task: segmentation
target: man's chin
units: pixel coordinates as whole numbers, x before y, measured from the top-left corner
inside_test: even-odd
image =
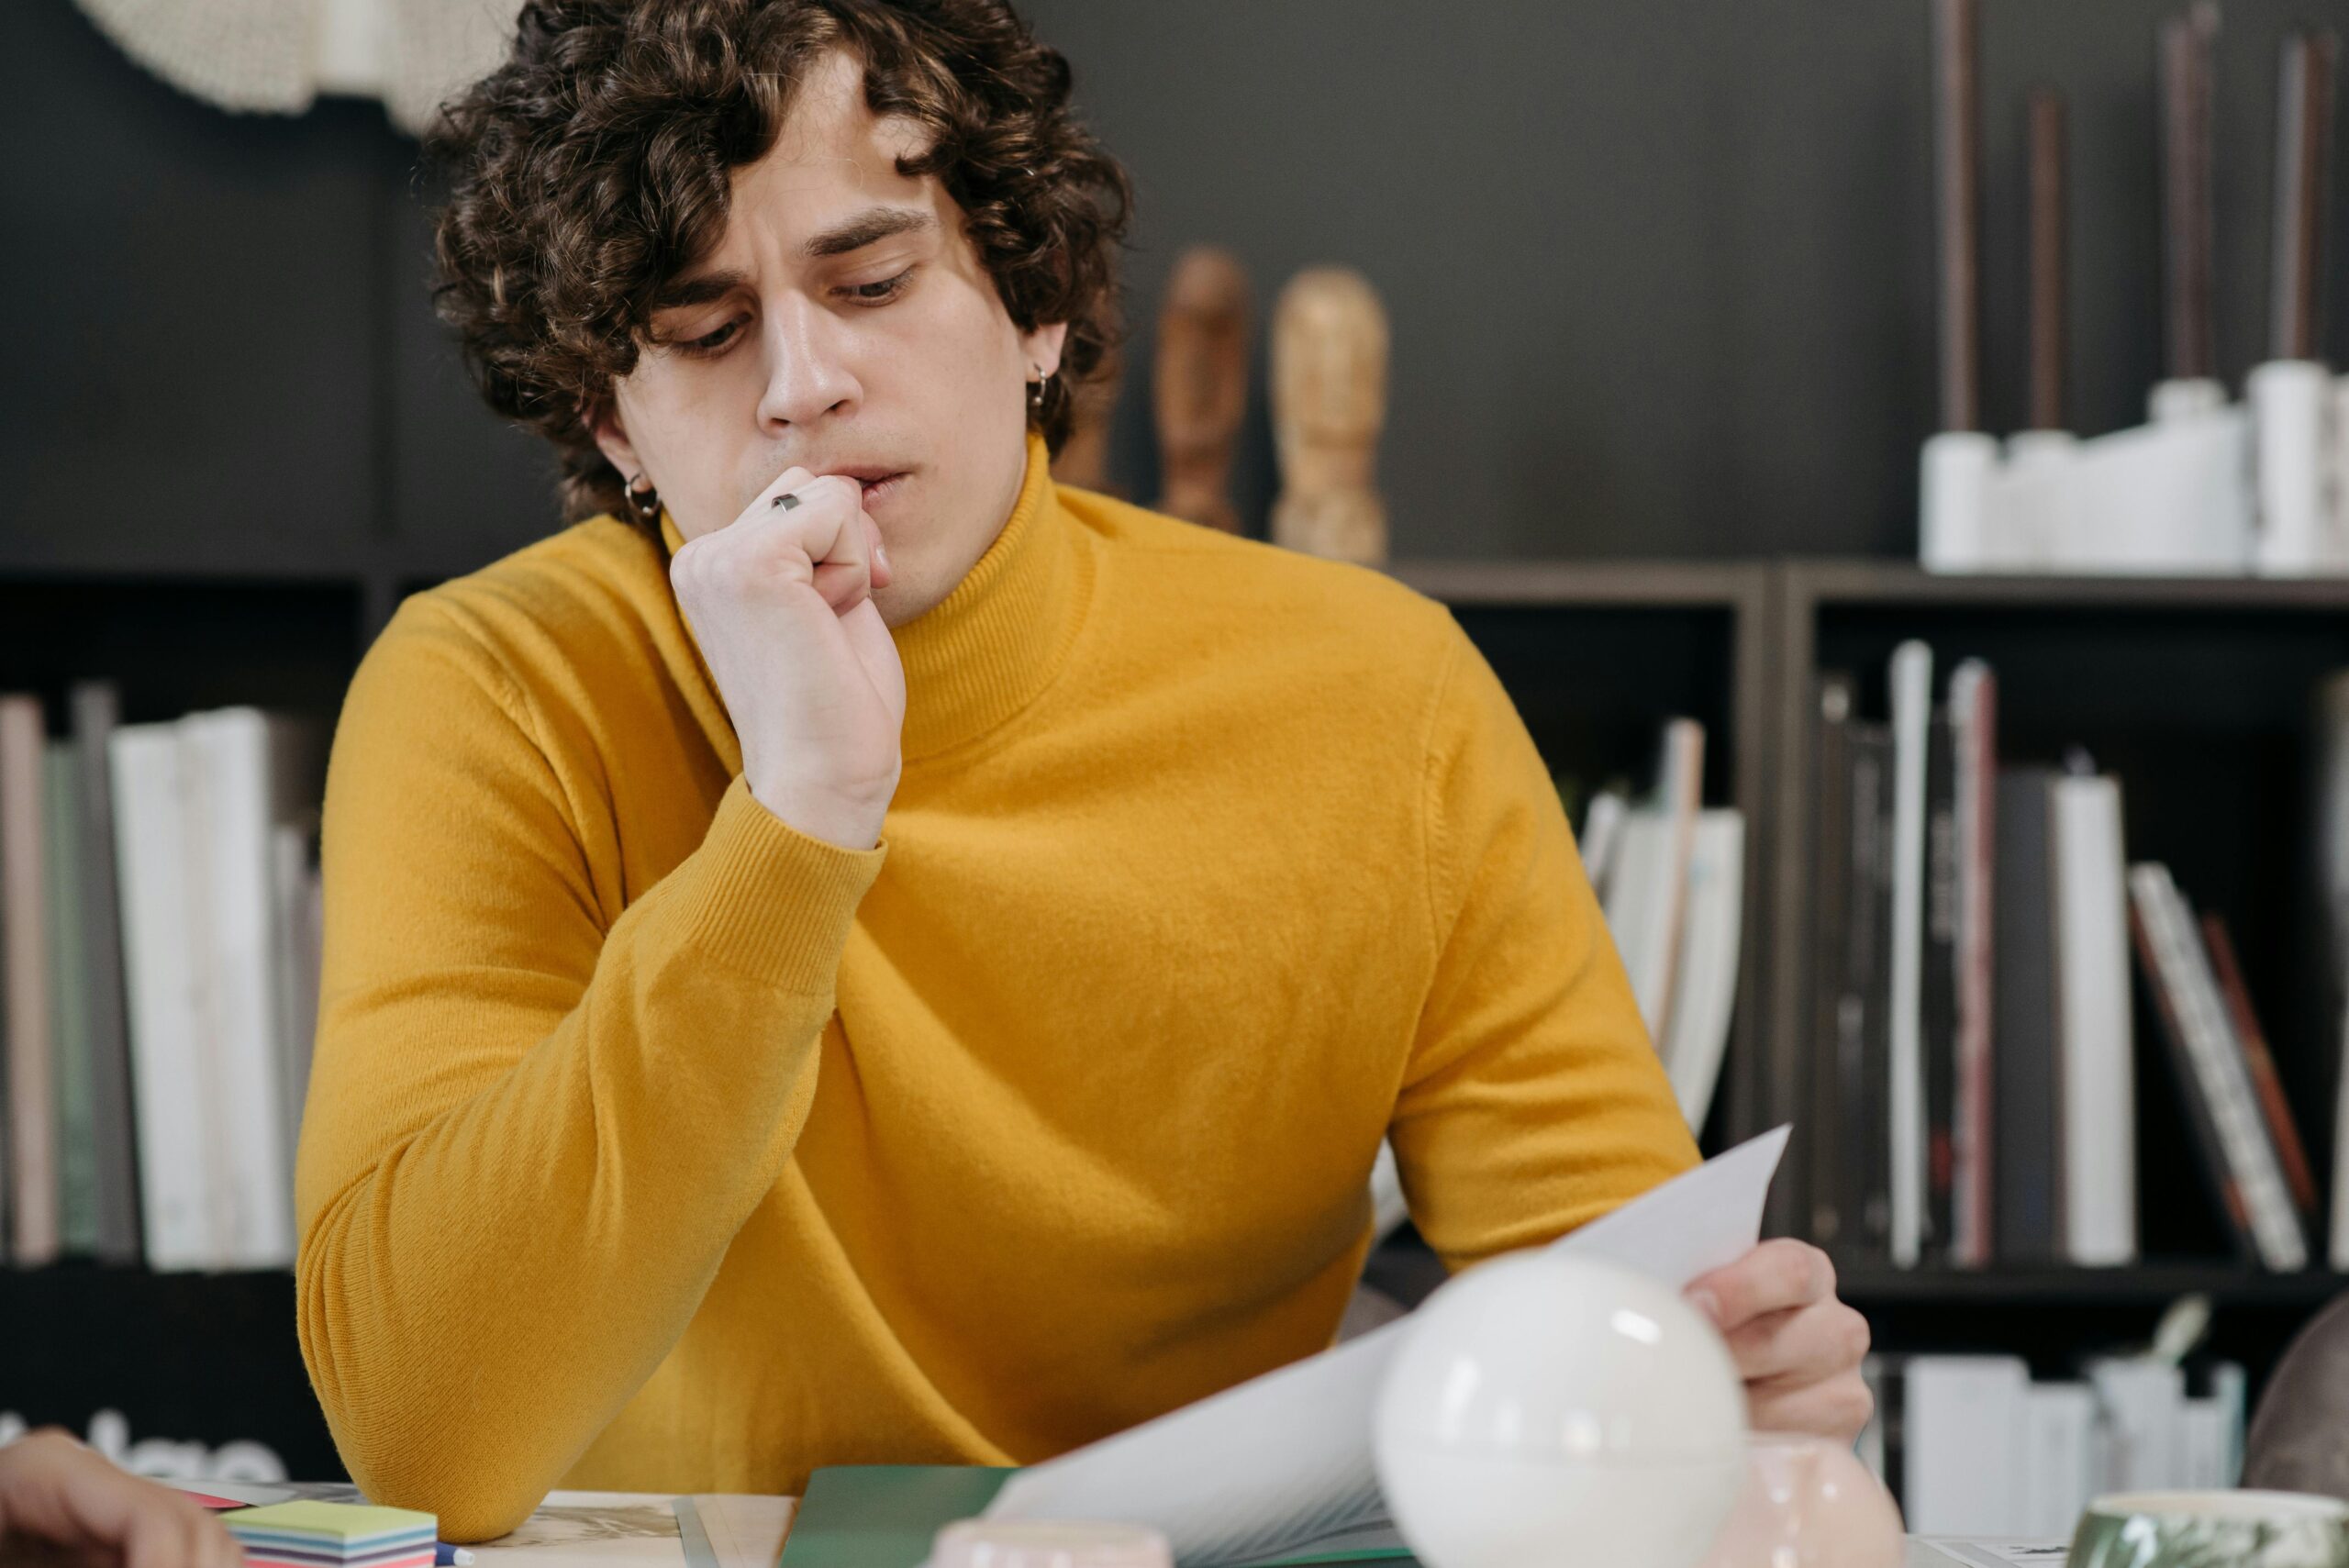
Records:
[[[914,620],[941,601],[945,595],[928,581],[924,575],[917,572],[896,576],[888,586],[875,591],[872,595],[885,625],[893,629]]]

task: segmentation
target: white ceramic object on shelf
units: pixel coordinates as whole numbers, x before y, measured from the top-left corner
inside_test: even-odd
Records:
[[[1997,490],[2001,475],[1998,442],[1979,431],[1944,431],[1927,438],[1920,453],[1920,554],[1922,565],[1935,573],[1966,573],[1983,571],[1989,566]]]
[[[2335,487],[2335,379],[2323,364],[2309,361],[2272,361],[2254,368],[2246,381],[2246,395],[2254,422],[2257,532],[2256,567],[2266,575],[2303,575],[2349,571]]]
[[[1397,1528],[1428,1568],[1567,1568],[1571,1564],[1637,1564],[1643,1568],[1692,1568],[1705,1557],[1747,1477],[1742,1387],[1718,1331],[1666,1285],[1613,1264],[1528,1251],[1485,1263],[1445,1284],[1419,1309],[1386,1377],[1375,1412],[1375,1453],[1381,1487]]]
[[[2079,439],[2072,431],[2054,429],[2032,429],[2013,433],[2005,443],[2004,504],[1986,529],[1989,570],[2011,572],[2044,571],[2058,553],[2063,541],[2076,532],[2078,509],[2076,494]]]

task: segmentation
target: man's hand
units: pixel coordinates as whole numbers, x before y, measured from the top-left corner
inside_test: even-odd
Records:
[[[0,1560],[9,1563],[83,1564],[106,1568],[237,1568],[244,1560],[232,1537],[197,1504],[179,1492],[130,1475],[60,1430],[47,1429],[0,1448]]]
[[[1856,1437],[1872,1414],[1873,1398],[1859,1372],[1871,1340],[1865,1318],[1836,1298],[1833,1265],[1821,1251],[1794,1240],[1765,1240],[1737,1262],[1702,1276],[1689,1285],[1686,1296],[1722,1331],[1745,1385],[1750,1425],[1753,1430],[1803,1432],[1848,1440]]]
[[[793,469],[777,477],[731,525],[685,542],[671,562],[672,584],[738,734],[750,793],[777,817],[802,832],[848,849],[870,849],[876,841],[900,772],[906,684],[895,644],[870,595],[891,580],[878,529],[864,514],[857,480]],[[797,499],[788,509],[774,504],[787,493]]]

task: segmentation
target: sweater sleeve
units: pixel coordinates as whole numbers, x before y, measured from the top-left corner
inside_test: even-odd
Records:
[[[794,831],[732,781],[698,847],[612,920],[603,915],[563,784],[534,736],[530,708],[489,650],[447,611],[412,601],[368,654],[347,696],[331,758],[323,827],[326,949],[318,1035],[296,1171],[298,1333],[310,1374],[349,1471],[373,1498],[436,1512],[447,1540],[493,1538],[521,1520],[652,1373],[685,1330],[732,1239],[788,1161],[809,1105],[841,950],[884,851],[847,851]]]
[[[1414,1221],[1451,1269],[1559,1236],[1695,1163],[1696,1153],[1572,840],[1554,785],[1510,699],[1478,651],[1455,628],[1430,723],[1424,803],[1429,908],[1438,953],[1390,1131]]]

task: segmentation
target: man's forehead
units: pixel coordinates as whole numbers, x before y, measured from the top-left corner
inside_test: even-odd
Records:
[[[864,99],[863,65],[855,57],[837,49],[801,72],[790,88],[785,114],[774,145],[757,162],[736,173],[736,183],[763,176],[785,188],[821,188],[843,184],[913,184],[896,172],[897,161],[920,151],[928,139],[923,127],[904,116],[875,116]]]

